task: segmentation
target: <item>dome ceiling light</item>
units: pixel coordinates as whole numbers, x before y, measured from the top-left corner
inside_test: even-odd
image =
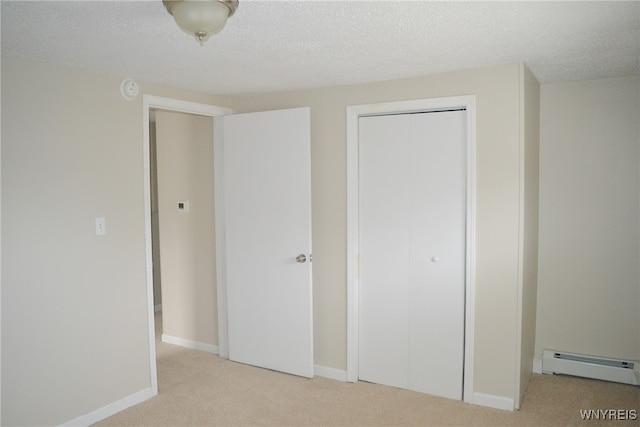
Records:
[[[221,31],[224,27],[228,18],[234,14],[238,6],[238,0],[163,0],[163,3],[167,10],[174,18],[178,26],[184,31],[194,37],[200,42],[201,46],[213,35]]]

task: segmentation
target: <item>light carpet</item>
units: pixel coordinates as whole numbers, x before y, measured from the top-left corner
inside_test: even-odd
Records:
[[[533,375],[520,410],[512,412],[477,406],[457,401],[365,382],[347,383],[320,377],[307,379],[228,361],[212,354],[163,343],[157,340],[159,395],[95,424],[99,426],[579,426],[640,426],[640,387],[564,376]],[[580,410],[622,410],[616,416],[627,414],[630,419],[635,411],[638,419],[614,420],[583,420]],[[156,318],[157,325],[162,321]]]

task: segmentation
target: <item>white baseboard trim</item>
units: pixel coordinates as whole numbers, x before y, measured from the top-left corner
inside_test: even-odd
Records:
[[[345,370],[341,370],[329,367],[318,365],[314,365],[314,374],[318,376],[324,377],[344,382],[348,381],[347,380],[347,374]]]
[[[533,373],[538,374],[542,374],[542,358],[538,358],[536,356],[533,360]]]
[[[473,394],[473,401],[472,403],[477,405],[482,406],[509,411],[514,411],[515,405],[514,399],[498,396],[475,392]]]
[[[219,348],[215,345],[197,342],[185,339],[164,334],[163,333],[161,338],[163,342],[188,348],[203,351],[214,354],[219,354]]]
[[[61,424],[61,427],[82,426],[88,426],[107,418],[132,406],[136,405],[154,397],[151,387],[133,394],[120,400],[113,402],[87,414],[81,416]]]
[[[157,312],[162,311],[162,304],[158,304],[154,306],[154,312]]]

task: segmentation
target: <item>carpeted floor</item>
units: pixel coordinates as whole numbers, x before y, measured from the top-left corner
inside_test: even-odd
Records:
[[[159,395],[100,422],[97,426],[578,426],[640,426],[640,387],[562,376],[533,375],[520,411],[511,412],[487,408],[423,394],[364,382],[346,383],[319,377],[306,379],[232,362],[211,354],[162,343],[157,341]],[[636,420],[582,420],[580,410],[616,410],[616,417],[637,415]],[[161,324],[158,316],[156,323]]]

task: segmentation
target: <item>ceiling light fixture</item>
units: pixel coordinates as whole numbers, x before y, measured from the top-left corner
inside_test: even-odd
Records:
[[[178,26],[184,31],[194,37],[200,42],[201,46],[213,35],[221,31],[224,27],[228,18],[234,14],[238,6],[238,0],[163,0],[163,3],[167,10],[174,18]]]

